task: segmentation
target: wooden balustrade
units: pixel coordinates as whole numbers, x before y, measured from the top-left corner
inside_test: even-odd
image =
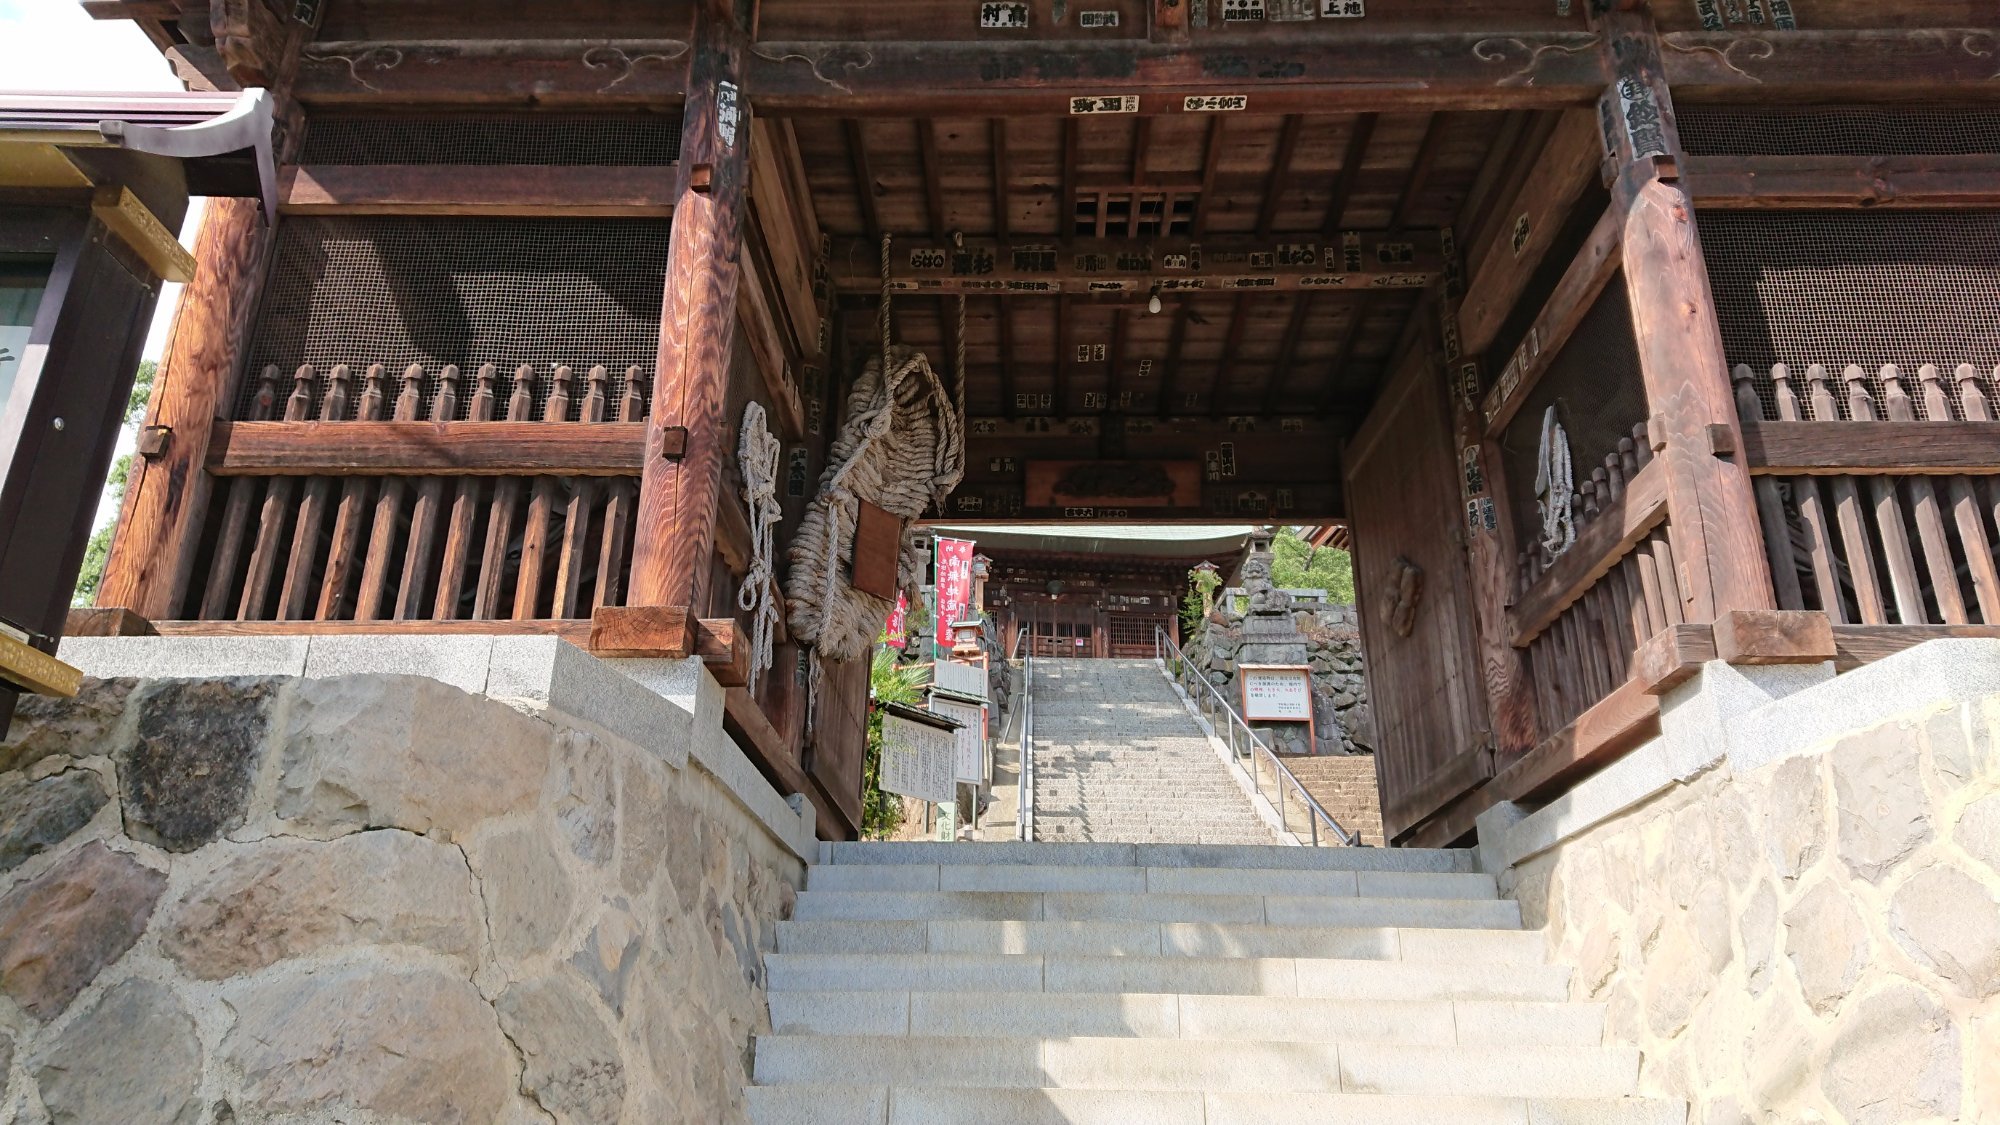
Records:
[[[577,397],[573,368],[556,366],[542,420],[532,422],[534,367],[518,369],[504,421],[494,421],[496,369],[488,363],[477,371],[465,421],[455,421],[462,387],[459,368],[444,368],[426,422],[418,418],[424,372],[416,365],[404,370],[390,420],[382,421],[389,377],[380,364],[364,372],[357,398],[353,370],[342,364],[325,373],[318,421],[307,418],[322,377],[309,364],[296,370],[282,421],[273,421],[280,375],[275,365],[263,371],[249,421],[215,423],[206,468],[227,483],[227,500],[213,510],[208,531],[208,578],[190,617],[210,621],[581,620],[601,605],[620,605],[631,567],[631,516],[644,436],[642,371],[631,367],[615,421],[607,421],[609,373],[602,365],[591,368]]]
[[[2000,518],[2000,440],[1985,374],[1962,364],[1948,377],[1932,364],[1918,368],[1915,398],[1900,368],[1889,364],[1871,374],[1855,365],[1835,375],[1817,364],[1805,370],[1803,394],[1785,364],[1770,372],[1771,402],[1764,402],[1749,366],[1735,368],[1738,407],[1744,427],[1744,456],[1756,478],[1761,521],[1781,609],[1822,609],[1836,625],[2000,625],[2000,572],[1995,563],[1996,518]]]
[[[1527,650],[1536,688],[1537,717],[1543,732],[1560,731],[1627,681],[1634,654],[1659,631],[1684,620],[1684,604],[1665,524],[1666,506],[1664,468],[1653,461],[1643,422],[1579,484],[1571,504],[1577,535],[1571,548],[1545,563],[1539,551],[1520,555],[1517,569],[1518,595],[1508,612],[1513,645]]]

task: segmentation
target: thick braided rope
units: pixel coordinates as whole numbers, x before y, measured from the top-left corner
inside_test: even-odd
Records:
[[[779,617],[775,593],[774,527],[783,520],[783,509],[776,492],[782,446],[769,431],[764,408],[754,400],[746,405],[740,430],[738,455],[745,501],[752,532],[752,559],[738,591],[738,608],[753,615],[750,690],[754,692],[763,671],[771,665],[774,633]]]

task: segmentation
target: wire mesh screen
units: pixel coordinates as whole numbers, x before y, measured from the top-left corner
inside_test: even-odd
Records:
[[[1816,362],[1835,374],[1851,363],[1866,369],[1878,407],[1883,400],[1877,370],[1892,363],[1911,375],[1924,363],[1949,371],[1968,362],[1989,375],[2000,362],[2000,211],[1840,211],[1702,211],[1699,227],[1729,362],[1752,368],[1767,419],[1777,417],[1770,367],[1779,362],[1800,373]]]
[[[514,114],[500,115],[317,117],[309,122],[298,161],[303,164],[588,165],[665,166],[679,159],[681,124],[678,117]]]
[[[1644,387],[1623,274],[1614,276],[1508,425],[1501,442],[1503,463],[1519,544],[1524,550],[1540,540],[1541,519],[1536,504],[1535,488],[1544,418],[1552,405],[1566,433],[1572,460],[1574,482],[1579,488],[1646,416]]]
[[[1676,110],[1682,148],[1691,155],[1934,155],[2000,153],[2000,105],[1970,106],[1851,105],[1847,106],[1685,106]]]
[[[628,366],[638,365],[651,387],[671,223],[667,220],[332,216],[287,218],[279,227],[277,251],[250,346],[249,372],[274,363],[283,375],[278,400],[290,392],[290,372],[303,363],[319,370],[312,408],[316,419],[327,372],[336,364],[350,364],[357,378],[349,403],[358,403],[360,373],[380,362],[393,377],[387,395],[393,403],[401,372],[413,362],[425,368],[421,417],[428,418],[442,367],[456,363],[463,372],[457,417],[466,417],[476,369],[486,362],[498,366],[496,417],[504,417],[517,365],[533,365],[534,419],[540,419],[556,365],[573,367],[572,418],[584,393],[584,375],[596,363],[610,368],[609,412],[615,413]],[[249,418],[257,380],[245,378],[235,417]]]

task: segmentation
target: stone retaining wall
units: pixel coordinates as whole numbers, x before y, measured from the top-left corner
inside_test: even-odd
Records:
[[[0,756],[0,1119],[28,1122],[205,1125],[235,1122],[740,1122],[750,1036],[767,1024],[761,961],[804,873],[800,856],[687,746],[643,745],[545,707],[537,714],[418,675],[96,680],[72,703],[27,699]]]
[[[1308,659],[1313,671],[1318,754],[1372,753],[1373,727],[1356,611],[1353,605],[1312,605],[1294,609],[1294,622],[1307,641]],[[1237,700],[1236,657],[1243,644],[1241,617],[1219,610],[1205,619],[1190,654],[1200,671],[1232,702]],[[1308,754],[1316,750],[1304,745],[1303,727],[1297,744],[1276,747],[1280,753]]]
[[[1645,1091],[1689,1100],[1695,1123],[1844,1121],[1864,1125],[1912,1121],[2000,1121],[2000,704],[1999,649],[1911,661],[1905,675],[1879,666],[1756,707],[1729,714],[1727,683],[1670,700],[1662,740],[1544,811],[1507,826],[1505,814],[1481,821],[1483,852],[1500,855],[1502,887],[1520,898],[1528,925],[1547,925],[1553,961],[1578,966],[1572,993],[1608,1004],[1608,1036],[1643,1048]],[[1685,719],[1704,710],[1719,720],[1727,751],[1661,771],[1692,740]],[[1872,702],[1879,717],[1831,738],[1809,734],[1786,746],[1784,732]],[[1713,664],[1710,679],[1730,679],[1736,672]]]

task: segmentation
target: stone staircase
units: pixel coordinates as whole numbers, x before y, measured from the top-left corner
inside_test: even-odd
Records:
[[[1542,934],[1521,931],[1519,911],[1458,851],[1171,845],[1167,844],[826,844],[767,964],[772,1033],[757,1038],[748,1109],[756,1125],[1242,1125],[1301,1122],[1382,1125],[1681,1125],[1683,1105],[1635,1098],[1638,1052],[1603,1044],[1604,1006],[1569,1002],[1569,968],[1548,964]]]
[[[1269,845],[1277,840],[1152,660],[1050,660],[1036,663],[1034,671],[1034,826],[1036,841]]]

